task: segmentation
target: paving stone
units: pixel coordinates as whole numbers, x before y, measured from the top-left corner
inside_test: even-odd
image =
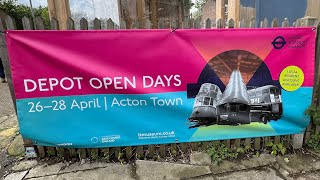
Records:
[[[316,151],[308,149],[309,152],[314,155],[320,158],[320,152],[316,152]]]
[[[217,174],[235,171],[247,169],[256,167],[265,166],[272,164],[273,164],[277,161],[276,160],[275,156],[267,154],[262,154],[258,157],[255,157],[241,160],[236,162],[234,161],[226,161],[228,160],[223,161],[218,165],[215,164],[211,165],[211,170],[213,174]]]
[[[11,127],[13,128],[10,128],[0,131],[0,136],[3,137],[10,137],[15,136],[18,130],[19,129],[15,127]]]
[[[309,173],[298,176],[300,177],[295,177],[296,180],[319,180],[320,178],[320,172],[311,172],[313,173]]]
[[[19,162],[19,164],[17,164],[13,167],[12,168],[13,171],[21,171],[30,169],[34,167],[38,164],[37,160],[27,160]]]
[[[8,154],[12,156],[17,156],[24,155],[25,151],[23,140],[22,136],[20,135],[18,135],[13,141],[10,145],[8,149]]]
[[[209,154],[202,152],[193,152],[190,156],[190,164],[197,165],[211,165],[211,158]]]
[[[278,163],[280,166],[282,168],[287,171],[290,175],[297,174],[303,172],[307,172],[311,171],[318,170],[320,169],[320,162],[318,159],[311,155],[298,155],[294,154],[288,156],[289,162],[286,162],[282,156],[279,156],[276,158]]]
[[[14,173],[7,175],[9,176],[6,176],[4,180],[22,180],[28,172],[29,171],[23,171],[21,172]]]
[[[9,116],[6,120],[1,123],[0,130],[11,128],[16,127],[17,129],[18,125],[17,117],[15,115],[13,116]]]
[[[136,163],[136,173],[139,179],[141,180],[146,179],[150,179],[151,176],[153,180],[162,179],[182,179],[191,178],[203,175],[210,174],[211,172],[209,166],[202,166],[192,165],[182,164],[178,164],[163,162],[145,161],[141,160],[137,160]]]
[[[58,163],[60,164],[51,165],[49,166],[45,164],[46,165],[37,166],[29,171],[28,175],[25,177],[28,178],[39,177],[53,175],[57,175],[59,171],[60,171],[63,166],[66,166],[62,163]]]
[[[1,131],[0,129],[0,148],[3,149],[8,147],[13,139],[15,137],[18,130],[17,128],[11,128]]]
[[[59,174],[56,179],[57,180],[84,180],[111,180],[115,180],[119,179],[124,180],[131,180],[136,179],[131,175],[133,174],[131,169],[129,165],[110,164],[108,167],[95,169],[83,171],[73,172],[74,173]],[[148,177],[148,179],[152,179],[154,178]]]
[[[265,166],[276,163],[276,157],[274,155],[268,154],[262,154],[258,157],[255,156],[249,159],[245,159],[240,161],[240,164],[244,166],[246,169],[255,167],[264,166]]]
[[[60,173],[65,173],[79,171],[89,170],[92,169],[106,167],[118,168],[122,168],[126,166],[126,165],[117,164],[111,163],[89,163],[81,164],[77,163],[75,164],[71,164],[71,165],[66,167],[59,172]]]
[[[0,117],[0,124],[9,118],[7,117],[9,116],[4,116]]]
[[[57,180],[58,175],[53,175],[51,176],[47,176],[35,178],[29,179],[32,180]],[[68,179],[63,179],[66,180],[70,180]],[[81,179],[76,179],[79,180],[83,180]]]
[[[210,168],[213,174],[217,174],[229,172],[234,171],[245,169],[245,166],[244,166],[239,163],[234,162],[230,161],[223,161],[218,165],[214,164],[210,166]]]
[[[278,176],[274,170],[270,168],[266,168],[266,169],[257,170],[239,171],[226,174],[222,175],[218,175],[214,177],[214,179],[219,180],[229,180],[233,179],[240,180],[284,180],[284,179]]]
[[[205,176],[201,176],[192,178],[192,180],[215,180],[215,178],[211,175],[207,175]]]
[[[0,83],[0,116],[14,114],[15,112],[15,111],[12,100],[10,92],[8,85],[8,83]]]

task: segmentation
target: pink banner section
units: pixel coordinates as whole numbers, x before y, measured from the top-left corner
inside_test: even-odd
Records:
[[[278,80],[280,73],[285,67],[294,65],[301,68],[305,78],[302,86],[313,87],[314,69],[315,32],[310,28],[281,28],[277,29],[226,29],[220,30],[178,30],[174,32],[167,30],[129,30],[107,31],[8,31],[7,38],[15,94],[17,99],[41,97],[98,94],[141,94],[186,91],[188,84],[196,83],[203,69],[210,60],[219,54],[231,50],[245,50],[255,54],[264,61],[270,70],[273,80]],[[305,63],[307,59],[311,59],[310,63]]]

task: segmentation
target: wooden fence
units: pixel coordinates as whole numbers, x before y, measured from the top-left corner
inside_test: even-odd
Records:
[[[107,161],[117,160],[146,159],[157,159],[166,157],[179,159],[181,157],[186,157],[193,151],[206,148],[210,142],[177,143],[178,144],[164,144],[140,146],[121,147],[92,149],[88,148],[84,149],[64,148],[52,147],[34,146],[33,145],[32,140],[25,140],[24,141],[26,147],[33,146],[36,150],[40,158],[55,156],[61,157],[66,159],[75,158],[83,159],[88,158],[95,159],[99,157],[104,159]],[[291,148],[294,144],[293,140],[296,136],[301,139],[302,137],[304,143],[309,139],[312,133],[320,133],[320,126],[315,126],[309,125],[305,132],[301,132],[300,136],[294,135],[290,135],[266,137],[249,138],[243,139],[233,139],[220,141],[230,148],[234,148],[248,146],[255,150],[262,150],[269,141],[277,144],[281,142],[288,148]],[[291,23],[285,18],[281,23],[278,19],[273,19],[269,24],[267,18],[260,22],[260,27],[287,27],[292,26],[296,27],[305,26],[316,26],[317,22],[317,18],[306,17]],[[195,20],[193,19],[185,21],[179,24],[177,21],[171,21],[160,19],[158,23],[158,29],[171,28],[202,28],[200,19]],[[126,23],[124,21],[120,21],[120,25],[116,24],[109,18],[104,26],[108,29],[138,29],[151,28],[152,26],[149,20],[142,23],[135,21],[132,23],[132,27],[126,27]],[[1,33],[1,55],[4,62],[6,72],[13,100],[15,102],[10,70],[9,66],[6,46],[3,33]],[[219,20],[213,23],[210,19],[206,19],[204,28],[231,28],[235,27],[235,23],[232,19],[228,21],[226,25],[224,20],[219,19]],[[99,30],[103,27],[100,20],[96,18],[92,22],[88,22],[84,17],[80,21],[80,30],[89,30],[89,23],[92,23],[92,29]],[[5,24],[0,23],[0,31],[16,29],[14,20],[8,15],[5,20]],[[317,47],[316,79],[315,84],[319,84],[319,75],[320,41],[318,38],[317,42],[318,46]],[[248,22],[240,21],[239,27],[245,27],[252,28],[257,27],[255,18]],[[34,27],[31,20],[25,17],[22,19],[24,30],[32,30]],[[45,27],[42,20],[39,18],[35,18],[35,25],[37,30],[43,30]],[[53,30],[59,30],[58,20],[52,19],[50,29]],[[75,28],[74,22],[70,17],[67,22],[68,30],[74,30]],[[314,94],[314,103],[319,104],[318,92]]]

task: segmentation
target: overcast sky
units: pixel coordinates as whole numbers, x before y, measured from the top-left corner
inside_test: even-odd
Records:
[[[33,6],[36,7],[41,6],[39,5],[43,6],[47,6],[47,0],[32,0]],[[29,0],[18,0],[19,2],[24,4],[29,5]]]

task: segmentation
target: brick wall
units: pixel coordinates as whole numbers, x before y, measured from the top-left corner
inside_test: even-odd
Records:
[[[212,23],[213,25],[216,20],[216,0],[207,0],[206,4],[203,6],[202,11],[202,22],[204,26],[204,22],[209,18],[214,23]]]

